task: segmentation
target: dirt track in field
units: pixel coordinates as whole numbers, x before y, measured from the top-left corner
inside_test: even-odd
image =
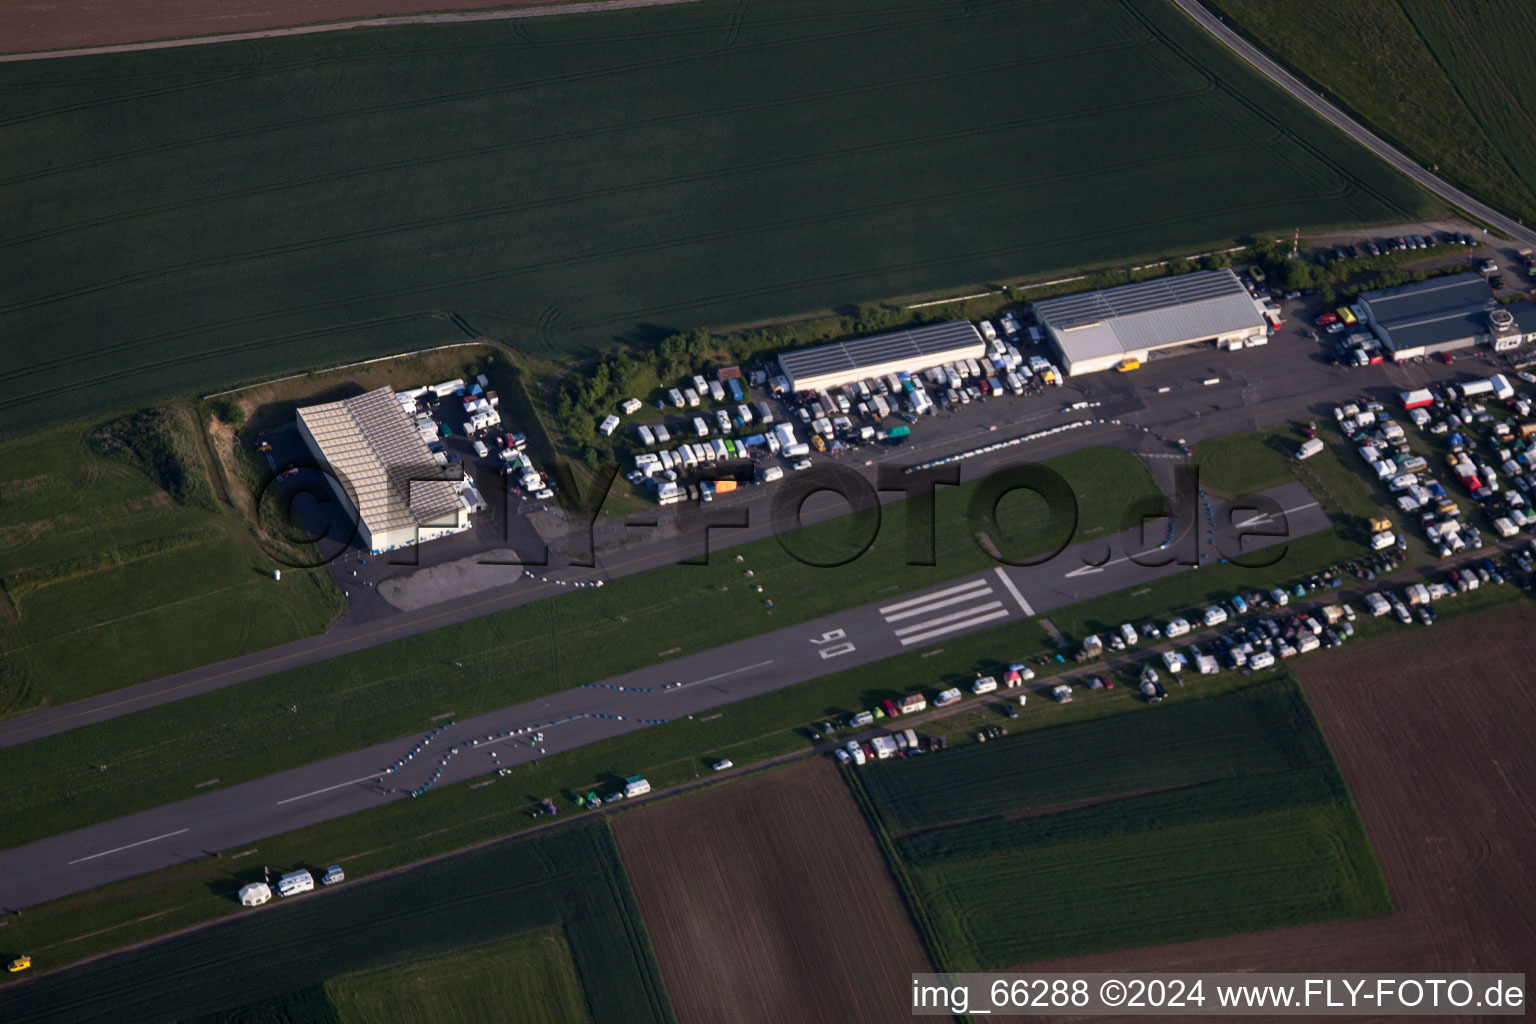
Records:
[[[905,1019],[911,972],[932,969],[872,836],[832,763],[816,758],[616,817],[612,828],[643,914],[670,998],[681,1024],[782,1024],[787,1021],[885,1022]]]
[[[1536,977],[1536,876],[1530,871],[1536,838],[1536,673],[1530,668],[1536,648],[1536,614],[1526,602],[1318,657],[1297,666],[1298,676],[1362,816],[1396,908],[1393,914],[1034,964],[1030,971],[1517,972]]]
[[[507,0],[477,8],[472,0],[267,0],[263,3],[198,0],[8,0],[0,5],[0,54],[78,56],[80,51],[106,47],[112,52],[312,33],[373,25],[444,23],[532,16],[538,14],[663,5],[689,0]]]

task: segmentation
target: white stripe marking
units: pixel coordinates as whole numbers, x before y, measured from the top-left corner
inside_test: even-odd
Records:
[[[971,590],[978,586],[986,586],[985,578],[979,577],[964,584],[939,591],[917,598],[910,599],[880,608],[882,615],[904,609],[936,599],[944,597],[967,590]]]
[[[687,686],[696,685],[713,681],[732,675],[763,667],[773,663],[773,659],[769,659],[764,661],[747,666],[735,669],[712,676],[682,684],[682,686]]]
[[[278,807],[283,805],[317,795],[378,778],[385,773],[381,771],[376,771],[365,776],[352,780],[340,783],[276,802]]]
[[[981,599],[993,593],[989,585],[984,589],[978,590],[941,600],[929,602],[920,607],[885,616],[885,620],[890,624],[917,616],[926,615],[941,608]]]
[[[1002,601],[993,601],[988,603],[964,609],[958,612],[917,623],[894,631],[898,637],[920,631],[926,628],[965,618],[969,616],[1002,608]]]
[[[981,616],[900,640],[903,646],[925,641],[932,638],[968,628],[973,625],[999,618],[1006,618],[1010,613],[1006,609]]]
[[[68,865],[74,865],[112,854],[185,833],[191,830],[187,827],[174,832],[168,833],[91,855],[68,862]]]
[[[1033,617],[1035,613],[1002,567],[997,567],[995,571],[1010,594],[1018,604],[1026,616]]]

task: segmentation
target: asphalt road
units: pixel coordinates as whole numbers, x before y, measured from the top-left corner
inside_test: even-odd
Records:
[[[1446,182],[1358,123],[1244,39],[1196,0],[1174,0],[1181,9],[1232,51],[1325,119],[1394,167],[1440,197],[1504,232],[1525,246],[1536,246],[1536,232],[1472,197]]]
[[[1235,544],[1238,529],[1264,527],[1268,517],[1204,503],[1183,510],[1171,540],[1167,531],[1150,543],[1135,530],[1071,546],[1046,564],[1029,567],[999,567],[915,593],[903,594],[609,679],[444,726],[434,738],[406,737],[0,853],[0,908],[25,907],[375,806],[384,801],[406,799],[429,783],[447,785],[666,721],[673,720],[905,652],[922,650],[976,630],[1030,618],[1060,606],[1137,586],[1182,571],[1200,571],[1173,560],[1153,566],[1172,550],[1208,566],[1219,560],[1218,540]],[[1327,528],[1331,522],[1310,494],[1297,483],[1265,492],[1284,517],[1285,536],[1298,537]],[[1261,550],[1284,537],[1250,537],[1240,550]],[[403,769],[387,774],[383,770],[408,757]],[[1237,529],[1212,527],[1230,521]]]

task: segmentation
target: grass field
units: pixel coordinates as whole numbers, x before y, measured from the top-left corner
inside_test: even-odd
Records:
[[[476,851],[368,885],[352,885],[260,911],[246,912],[239,920],[0,992],[0,1018],[10,1023],[159,1020],[195,1017],[218,1021],[293,1020],[295,1005],[311,1013],[332,1002],[342,1024],[359,1019],[406,1024],[414,1020],[453,1021],[452,1013],[475,1014],[477,998],[504,993],[533,1014],[546,1010],[552,1020],[572,1020],[566,1010],[578,1007],[598,1023],[672,1021],[672,1013],[626,876],[604,823],[591,823]],[[391,1003],[392,997],[431,1000],[413,1008],[436,1016],[410,1016],[413,1006]],[[476,991],[452,991],[455,975]],[[418,984],[415,976],[431,967],[434,976]]]
[[[1277,684],[1251,687],[1231,693],[1088,722],[1034,731],[1027,736],[947,752],[946,756],[892,764],[861,776],[886,828],[894,834],[983,817],[1149,790],[1177,789],[1240,776],[1302,770],[1327,760],[1327,753],[1305,707],[1292,687]]]
[[[792,558],[775,538],[743,546],[705,566],[674,565],[522,607],[0,751],[0,773],[13,780],[0,804],[13,818],[0,843],[8,846],[188,796],[199,782],[218,777],[227,785],[410,733],[447,709],[463,717],[655,663],[656,652],[675,647],[691,653],[881,597],[889,588],[914,589],[993,565],[963,523],[972,485],[938,490],[936,565],[908,567],[904,523],[912,502],[886,507],[878,541],[868,553],[845,565],[821,570]],[[1113,449],[1087,449],[1049,461],[1080,494],[1080,537],[1118,528],[1124,504],[1157,493],[1150,477],[1134,456]],[[1047,549],[1046,526],[1019,518],[1027,507],[1003,504],[998,517],[1017,527],[996,541],[1010,551]],[[850,520],[842,519],[801,530],[798,551],[844,552]],[[541,671],[508,677],[506,665],[539,665]],[[765,593],[757,594],[742,574],[749,566]],[[306,709],[297,719],[286,709],[294,703]],[[643,648],[632,641],[642,634],[651,639]]]
[[[537,823],[526,811],[538,797],[552,795],[562,802],[611,778],[615,764],[643,773],[659,789],[698,779],[718,757],[729,756],[739,765],[807,749],[806,724],[837,716],[913,689],[963,684],[979,671],[994,672],[1017,655],[1050,649],[1043,629],[1003,626],[956,638],[938,656],[906,655],[730,705],[720,715],[672,723],[542,759],[540,766],[524,765],[491,786],[460,785],[442,788],[426,800],[401,802],[260,841],[253,855],[268,863],[342,863],[355,879],[520,831]],[[31,908],[7,924],[6,941],[33,952],[44,969],[184,928],[240,914],[232,896],[246,877],[243,860],[225,853]],[[1139,712],[1145,705],[1131,687],[1079,695],[1071,704],[1056,705],[1044,697],[1052,678],[1042,671],[1029,713],[1008,725],[1013,734]],[[979,723],[1000,721],[985,701],[967,701],[959,712],[923,727],[963,745]],[[1442,621],[1522,600],[1519,590],[1489,587],[1441,605]],[[1213,697],[1250,686],[1257,679],[1227,672],[1191,682],[1188,695]],[[1383,620],[1361,620],[1359,635],[1399,637],[1422,630]],[[956,832],[958,842],[986,842],[986,828],[978,824]],[[1142,818],[1158,812],[1155,800],[1141,805]],[[1074,828],[1081,819],[1067,814],[1057,821]],[[1174,700],[1183,701],[1186,691],[1174,689]]]
[[[526,933],[486,945],[421,959],[410,963],[332,978],[323,986],[341,1024],[472,1024],[501,1019],[514,1007],[516,1020],[533,1024],[580,1024],[591,1019],[566,938],[559,928]]]
[[[1530,97],[1536,86],[1536,72],[1527,56],[1536,44],[1536,10],[1522,0],[1484,0],[1473,5],[1446,0],[1354,0],[1346,5],[1322,0],[1293,0],[1282,5],[1262,0],[1210,0],[1212,4],[1261,45],[1337,97],[1427,166],[1508,214],[1529,223],[1536,215],[1536,128]]]
[[[919,760],[884,763],[848,774],[860,790],[942,970],[983,970],[1087,952],[1147,945],[1390,910],[1390,900],[1356,812],[1309,709],[1293,681],[1281,677],[1205,698],[1181,692],[1176,704],[1040,730]]]
[[[1314,118],[1165,5],[864,0],[732,1],[518,21],[357,31],[60,61],[12,63],[0,69],[8,147],[0,174],[0,247],[10,272],[0,316],[4,369],[0,434],[15,434],[99,410],[303,368],[463,339],[455,313],[476,331],[540,355],[567,355],[701,325],[723,326],[1145,254],[1179,251],[1267,230],[1418,218],[1437,204]],[[1027,109],[997,102],[1027,95]]]
[[[0,630],[0,717],[73,700],[320,632],[342,609],[342,596],[325,573],[290,572],[277,583],[262,568],[271,562],[259,547],[244,516],[218,494],[196,440],[200,429],[190,411],[176,405],[167,409],[165,432],[175,440],[172,469],[161,476],[135,459],[101,453],[102,424],[58,428],[0,445]]]

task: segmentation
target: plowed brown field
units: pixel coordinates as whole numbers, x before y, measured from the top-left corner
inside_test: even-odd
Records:
[[[0,52],[17,53],[116,45],[157,40],[216,35],[398,15],[554,5],[571,0],[502,0],[490,4],[473,0],[265,0],[259,3],[197,0],[10,0],[0,6]]]
[[[1529,869],[1536,844],[1536,803],[1529,795],[1536,780],[1536,615],[1525,603],[1307,659],[1296,671],[1360,811],[1396,907],[1393,914],[1030,965],[1030,971],[1269,971],[1273,972],[1506,971],[1536,975],[1536,878]]]
[[[683,1024],[807,1021],[880,1022],[907,1019],[911,972],[932,970],[872,835],[832,764],[815,759],[618,816],[612,828],[643,914],[675,1012]]]

